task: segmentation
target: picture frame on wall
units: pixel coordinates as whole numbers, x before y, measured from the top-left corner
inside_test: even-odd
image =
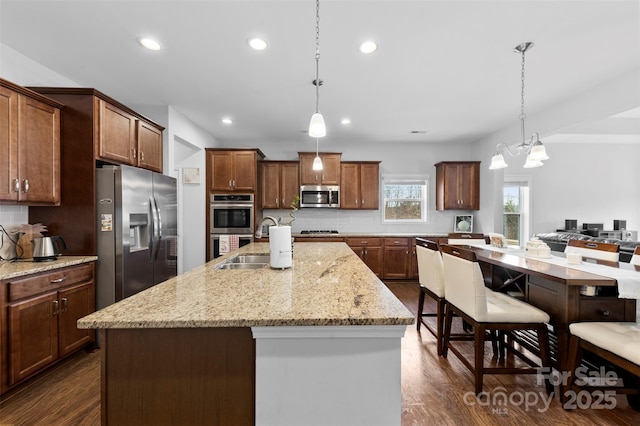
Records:
[[[473,232],[473,215],[455,215],[454,222],[454,232],[460,232],[469,233]]]

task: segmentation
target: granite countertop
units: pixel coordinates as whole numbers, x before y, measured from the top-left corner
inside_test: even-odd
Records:
[[[75,265],[95,261],[99,258],[96,256],[59,256],[56,260],[52,261],[39,262],[35,262],[32,260],[4,261],[0,261],[0,280],[11,279],[32,274],[44,272]]]
[[[414,323],[414,316],[390,291],[345,243],[311,243],[294,243],[293,267],[283,270],[275,270],[268,266],[255,270],[222,270],[213,268],[228,259],[242,253],[269,253],[269,243],[252,243],[226,255],[78,320],[78,328],[176,328],[286,326],[363,325],[406,325]]]
[[[449,233],[439,233],[435,232],[425,233],[414,233],[388,232],[384,233],[380,232],[376,233],[358,232],[340,232],[338,233],[312,233],[308,234],[292,233],[292,237],[318,238],[335,237],[339,238],[362,237],[371,237],[369,238],[378,237],[447,237]],[[262,238],[268,239],[268,234],[264,233]]]

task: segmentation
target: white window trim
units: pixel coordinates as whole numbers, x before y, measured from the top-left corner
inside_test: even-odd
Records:
[[[429,175],[383,175],[381,180],[380,191],[381,209],[381,222],[387,224],[424,224],[429,223],[430,216],[428,213],[429,209],[430,177]],[[385,185],[395,183],[413,183],[423,185],[422,206],[423,206],[421,219],[386,219],[385,214]]]
[[[504,193],[504,186],[510,183],[521,183],[526,182],[527,184],[529,195],[527,200],[525,200],[525,205],[521,205],[522,228],[520,238],[521,244],[521,248],[524,248],[526,242],[530,239],[533,221],[532,220],[532,207],[531,203],[532,195],[532,175],[528,174],[504,174],[502,195]]]

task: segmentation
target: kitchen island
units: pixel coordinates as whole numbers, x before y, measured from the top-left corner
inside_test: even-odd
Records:
[[[345,243],[295,243],[292,269],[276,270],[266,267],[253,270],[222,270],[215,267],[238,254],[269,252],[269,244],[253,243],[86,317],[77,322],[79,327],[100,329],[102,338],[102,424],[400,424],[401,408],[400,368],[400,340],[407,326],[413,323],[414,317]]]

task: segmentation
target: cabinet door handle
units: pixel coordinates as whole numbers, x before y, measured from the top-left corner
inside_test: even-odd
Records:
[[[144,152],[142,151],[140,151],[140,160],[143,161],[144,161]]]
[[[53,303],[53,316],[58,315],[59,311],[59,302],[58,300],[54,300]]]
[[[235,188],[236,187],[236,183],[235,180],[232,180],[232,188]]]
[[[25,179],[23,182],[23,192],[28,194],[30,187],[28,179]]]
[[[132,158],[135,159],[137,158],[137,152],[135,148],[132,148]]]
[[[610,316],[610,312],[608,310],[604,309],[600,310],[599,313],[603,316],[607,317]]]
[[[279,207],[279,200],[276,196],[275,201],[276,208],[277,207]]]
[[[51,280],[50,279],[50,283],[60,283],[66,280],[66,277],[62,277],[62,278]]]
[[[18,178],[17,177],[14,181],[14,192],[19,192],[20,190],[20,182]]]
[[[362,199],[361,204],[361,206],[364,206],[365,205],[365,201],[366,200]]]
[[[67,302],[68,304],[67,298],[62,298],[61,301],[61,312],[63,313],[67,311]]]

